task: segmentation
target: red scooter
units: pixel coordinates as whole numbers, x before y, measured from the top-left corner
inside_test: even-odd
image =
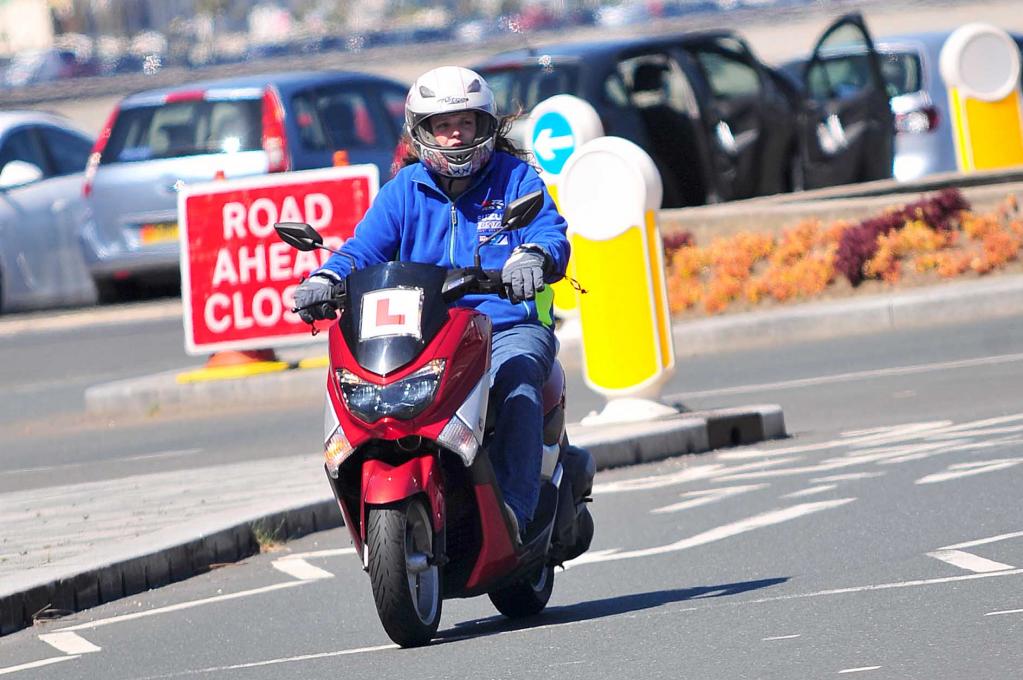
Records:
[[[335,303],[342,316],[328,331],[329,362],[325,416],[325,468],[344,521],[369,576],[379,617],[389,637],[403,648],[428,644],[438,629],[443,599],[487,594],[501,613],[512,618],[534,615],[544,609],[553,591],[554,567],[581,554],[589,547],[594,527],[587,505],[596,467],[588,451],[568,445],[565,427],[564,371],[557,361],[543,390],[545,418],[540,502],[521,542],[513,532],[487,451],[495,417],[488,408],[491,324],[487,315],[452,304],[472,292],[504,294],[499,271],[481,270],[479,248],[503,233],[529,224],[544,203],[538,191],[508,204],[501,229],[477,246],[474,267],[453,270],[412,262],[390,262],[351,271]],[[320,235],[307,224],[284,223],[274,226],[282,240],[301,251],[325,248]]]

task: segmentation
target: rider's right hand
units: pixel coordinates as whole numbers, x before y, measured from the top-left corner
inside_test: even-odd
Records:
[[[330,319],[336,318],[336,299],[343,285],[325,274],[313,274],[300,284],[294,292],[295,310],[303,322],[310,324],[317,320]]]

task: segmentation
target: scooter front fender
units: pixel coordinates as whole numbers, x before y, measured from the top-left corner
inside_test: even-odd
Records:
[[[373,459],[365,461],[362,467],[362,534],[365,541],[365,521],[366,507],[373,505],[389,505],[409,499],[417,495],[424,494],[429,502],[434,531],[439,532],[444,526],[445,508],[441,477],[436,456],[429,454],[424,454],[409,459],[397,465],[391,465],[385,462]]]

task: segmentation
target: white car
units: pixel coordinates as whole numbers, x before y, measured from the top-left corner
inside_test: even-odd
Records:
[[[0,111],[0,312],[50,307],[88,304],[96,302],[97,292],[84,260],[80,237],[81,227],[87,219],[87,209],[82,196],[83,174],[93,143],[92,138],[61,117],[36,111]]]

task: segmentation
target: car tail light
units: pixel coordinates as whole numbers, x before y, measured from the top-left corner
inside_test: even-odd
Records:
[[[272,87],[267,87],[264,93],[262,103],[262,146],[268,157],[268,172],[284,172],[290,169],[285,128],[283,107],[277,94]]]
[[[115,106],[96,140],[89,156],[84,174],[83,191],[83,197],[87,198],[91,195],[94,178],[105,147],[109,140],[114,123],[119,113],[119,106]]]
[[[934,106],[928,106],[906,112],[896,114],[895,119],[896,134],[910,134],[930,132],[936,130],[939,122],[939,112]]]

